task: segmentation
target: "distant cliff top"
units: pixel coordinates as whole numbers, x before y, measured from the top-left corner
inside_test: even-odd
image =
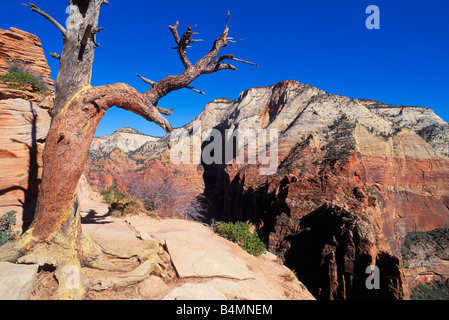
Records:
[[[144,135],[143,133],[139,132],[139,131],[129,127],[125,127],[121,128],[115,131],[113,134],[120,133],[128,133],[133,134]]]

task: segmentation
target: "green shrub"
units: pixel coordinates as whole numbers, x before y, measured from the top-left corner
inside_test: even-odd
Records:
[[[0,246],[4,245],[5,244],[10,240],[14,239],[19,233],[20,232],[14,232],[12,229],[12,225],[13,227],[16,223],[16,211],[9,211],[0,218]]]
[[[216,232],[217,232],[226,239],[236,243],[240,245],[244,250],[253,255],[257,257],[264,253],[266,249],[263,243],[255,232],[250,231],[251,226],[247,223],[242,222],[230,223],[226,223],[220,222],[215,227]]]
[[[119,185],[113,184],[106,190],[100,191],[100,194],[103,195],[103,200],[109,204],[109,211],[112,217],[118,217],[116,218],[124,217],[131,214],[135,214],[141,212],[147,213],[144,203],[140,200],[135,197],[130,195],[120,189]]]
[[[126,198],[126,194],[124,192],[120,191],[118,185],[114,184],[107,189],[108,190],[103,190],[99,193],[103,196],[103,200],[110,204],[116,203],[120,203],[122,200]]]
[[[42,76],[37,74],[30,69],[28,65],[23,62],[14,59],[10,62],[9,60],[5,59],[5,60],[9,65],[9,73],[0,76],[0,82],[6,84],[9,88],[13,89],[22,90],[26,90],[28,86],[32,86],[34,90],[38,91],[39,94],[44,94],[49,90],[47,85]]]

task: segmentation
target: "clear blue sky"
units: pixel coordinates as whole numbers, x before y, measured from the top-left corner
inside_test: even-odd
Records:
[[[196,43],[189,53],[192,61],[207,53],[213,41],[223,30],[227,12],[231,10],[230,35],[237,39],[243,38],[247,41],[229,45],[222,53],[233,53],[239,58],[259,63],[259,67],[236,63],[239,71],[225,71],[201,77],[193,83],[196,88],[206,92],[206,97],[187,90],[178,91],[161,100],[160,106],[168,108],[175,107],[175,112],[169,119],[176,128],[188,123],[202,111],[207,102],[220,97],[236,99],[240,92],[252,87],[266,86],[288,79],[310,84],[331,93],[357,98],[375,99],[386,103],[429,107],[445,120],[449,120],[449,0],[273,0],[181,1],[177,0],[165,1],[109,0],[110,4],[103,6],[99,25],[106,28],[96,39],[101,45],[96,52],[92,86],[120,82],[130,84],[143,93],[149,87],[136,77],[137,73],[156,81],[168,75],[181,73],[183,67],[173,47],[175,42],[167,26],[180,20],[180,33],[189,25],[197,25],[196,30],[205,42]],[[58,30],[45,19],[20,4],[24,1],[2,1],[0,16],[0,28],[6,29],[12,26],[40,36],[55,79],[58,71],[58,61],[50,57],[49,52],[62,52],[62,40]],[[149,123],[132,113],[113,108],[106,114],[97,131],[97,135],[109,134],[121,127],[130,126],[146,134],[163,135],[163,131],[154,124]],[[64,24],[67,17],[65,11],[68,1],[33,0],[34,3]],[[365,26],[367,6],[373,4],[380,8],[380,30],[368,30]]]

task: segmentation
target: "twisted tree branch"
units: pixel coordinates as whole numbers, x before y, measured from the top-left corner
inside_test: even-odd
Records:
[[[180,38],[177,30],[179,25],[178,21],[174,26],[169,26],[172,33],[178,46],[177,48],[179,56],[185,67],[185,71],[181,74],[176,76],[169,76],[158,82],[153,84],[151,89],[144,94],[153,105],[157,105],[159,100],[171,92],[180,89],[187,88],[201,94],[205,93],[191,87],[190,84],[201,75],[215,72],[226,69],[233,70],[237,70],[237,68],[227,63],[218,63],[212,67],[210,66],[214,61],[222,49],[228,45],[227,36],[230,29],[226,28],[219,38],[215,40],[211,49],[204,57],[199,59],[193,66],[187,58],[186,49],[193,40],[192,37],[193,33],[192,27],[188,27],[187,32]]]
[[[164,109],[157,106],[160,99],[173,91],[185,88],[204,95],[205,93],[196,89],[190,85],[195,79],[204,74],[208,74],[224,70],[238,70],[235,66],[225,62],[225,60],[231,60],[257,66],[257,64],[244,60],[235,58],[235,55],[229,54],[219,56],[220,51],[227,46],[229,38],[228,37],[229,30],[227,24],[229,17],[229,12],[225,30],[214,42],[209,52],[194,64],[189,61],[186,52],[187,46],[193,42],[192,35],[196,34],[193,30],[194,27],[188,27],[186,32],[180,37],[178,32],[179,22],[175,22],[174,26],[169,26],[177,45],[178,54],[185,68],[184,72],[178,75],[170,75],[158,82],[153,81],[142,76],[136,75],[146,83],[151,85],[151,89],[142,94],[130,86],[123,84],[117,84],[99,87],[90,89],[83,102],[88,103],[96,102],[100,107],[106,110],[113,106],[134,112],[148,120],[154,122],[163,128],[166,132],[171,132],[173,129],[169,122],[162,115],[172,115],[173,109]]]
[[[83,100],[84,104],[95,102],[103,109],[106,110],[114,106],[126,110],[130,111],[141,116],[147,120],[155,123],[162,127],[166,132],[170,133],[173,129],[170,123],[161,114],[169,115],[170,111],[162,108],[157,108],[142,94],[130,86],[122,83],[108,85],[96,87],[94,87],[88,90]]]

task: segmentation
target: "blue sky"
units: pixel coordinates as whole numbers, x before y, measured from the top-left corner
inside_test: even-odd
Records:
[[[195,43],[188,53],[192,62],[209,51],[214,39],[223,32],[227,12],[232,11],[229,23],[230,37],[247,39],[243,42],[228,45],[222,52],[235,54],[237,58],[259,63],[258,67],[235,62],[239,71],[224,71],[197,79],[192,85],[205,93],[205,97],[186,89],[175,92],[160,101],[160,107],[175,108],[175,112],[169,119],[176,128],[188,123],[202,111],[206,104],[216,98],[238,98],[239,93],[249,88],[271,85],[283,80],[291,79],[318,87],[329,93],[352,97],[374,99],[385,103],[428,107],[449,122],[449,1],[445,0],[273,0],[181,1],[177,0],[165,1],[109,0],[110,4],[103,6],[100,18],[100,26],[106,29],[96,37],[101,46],[97,48],[93,72],[92,86],[120,82],[124,82],[143,92],[149,89],[136,75],[138,73],[157,82],[169,74],[181,74],[183,67],[173,47],[175,42],[167,26],[180,21],[179,31],[183,32],[187,25],[197,25],[196,30],[203,42]],[[62,52],[62,40],[58,30],[45,19],[20,4],[24,1],[3,1],[0,16],[0,29],[14,27],[33,33],[41,38],[54,79],[57,75],[58,61],[50,57],[49,52]],[[130,126],[146,134],[163,135],[163,129],[129,112],[112,107],[99,125],[96,135],[109,134],[121,127]],[[69,1],[35,0],[33,2],[63,24],[67,18],[65,11]],[[380,10],[380,30],[368,30],[364,23],[369,16],[365,11],[369,5],[377,5]]]

